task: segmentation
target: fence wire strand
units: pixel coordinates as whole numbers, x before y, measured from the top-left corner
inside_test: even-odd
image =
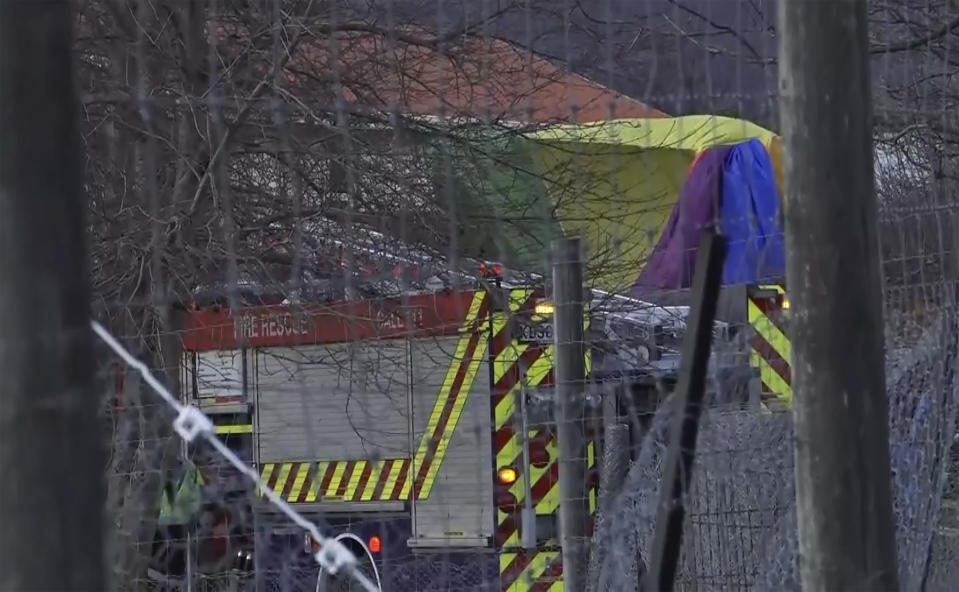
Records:
[[[153,391],[178,414],[176,422],[183,420],[191,421],[192,425],[182,425],[176,430],[186,442],[192,442],[198,437],[206,441],[229,463],[248,478],[263,495],[290,520],[302,529],[322,546],[315,558],[322,568],[334,574],[342,570],[351,577],[355,578],[367,592],[382,592],[379,586],[374,584],[362,573],[355,571],[356,558],[336,538],[323,536],[316,525],[298,513],[267,485],[258,474],[217,438],[213,432],[213,423],[195,407],[184,405],[154,376],[149,367],[124,348],[102,325],[94,321],[91,325],[92,330],[111,350],[142,376]]]

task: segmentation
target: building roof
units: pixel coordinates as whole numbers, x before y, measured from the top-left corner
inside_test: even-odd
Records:
[[[310,100],[314,108],[329,109],[337,98],[333,90],[341,84],[340,98],[355,111],[395,111],[405,115],[507,121],[533,124],[597,122],[606,119],[667,117],[662,111],[582,76],[575,74],[528,50],[498,38],[466,35],[449,40],[437,38],[434,33],[420,27],[404,26],[388,30],[371,23],[342,23],[334,34],[319,25],[302,31],[292,56],[284,63],[283,76],[287,84],[310,91],[297,96],[297,101]],[[210,24],[212,41],[217,45],[219,65],[240,72],[248,68],[257,79],[268,75],[274,50],[273,29],[265,28],[250,29],[253,25],[231,17]],[[90,9],[77,16],[80,37],[97,37],[110,27],[110,18]],[[282,31],[284,50],[290,49],[293,30]]]
[[[399,35],[385,35],[379,32],[355,31],[340,33],[316,42],[303,43],[285,68],[288,82],[322,81],[342,84],[342,97],[353,110],[392,110],[405,115],[460,118],[540,124],[563,122],[593,122],[611,118],[666,117],[663,112],[579,75],[565,71],[548,60],[503,40],[480,37],[463,37],[442,46],[428,33],[404,28]]]

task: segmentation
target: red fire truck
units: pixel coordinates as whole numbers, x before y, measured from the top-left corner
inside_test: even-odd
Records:
[[[432,556],[471,564],[475,578],[497,582],[501,590],[561,590],[562,570],[555,523],[559,505],[558,462],[552,411],[553,357],[552,306],[541,291],[525,288],[484,288],[412,294],[394,298],[301,305],[251,306],[232,311],[224,307],[203,307],[188,314],[183,331],[184,356],[182,394],[215,419],[218,434],[246,449],[265,483],[304,514],[320,518],[327,527],[355,533],[384,569],[384,589],[408,589],[411,570],[402,567]],[[615,356],[608,347],[614,333],[617,351],[639,355],[650,369],[649,393],[657,391],[655,381],[675,372],[675,360],[656,360],[657,340],[674,333],[667,325],[632,321],[621,315],[612,320],[589,315],[587,369]],[[601,441],[599,431],[588,429],[587,461],[591,477],[583,492],[594,510],[597,484],[596,459]],[[259,570],[272,569],[261,548],[252,549]],[[586,407],[599,415],[600,399],[584,391]]]

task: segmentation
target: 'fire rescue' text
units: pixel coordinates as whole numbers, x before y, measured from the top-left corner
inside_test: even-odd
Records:
[[[298,335],[307,335],[310,329],[308,319],[305,315],[289,313],[267,313],[258,315],[246,315],[235,318],[235,334],[238,339],[248,339],[262,337],[280,337]]]

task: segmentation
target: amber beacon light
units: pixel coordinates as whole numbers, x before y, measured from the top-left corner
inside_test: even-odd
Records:
[[[516,470],[511,467],[502,467],[497,472],[497,478],[498,482],[502,485],[511,485],[516,482],[517,478],[517,474]]]

